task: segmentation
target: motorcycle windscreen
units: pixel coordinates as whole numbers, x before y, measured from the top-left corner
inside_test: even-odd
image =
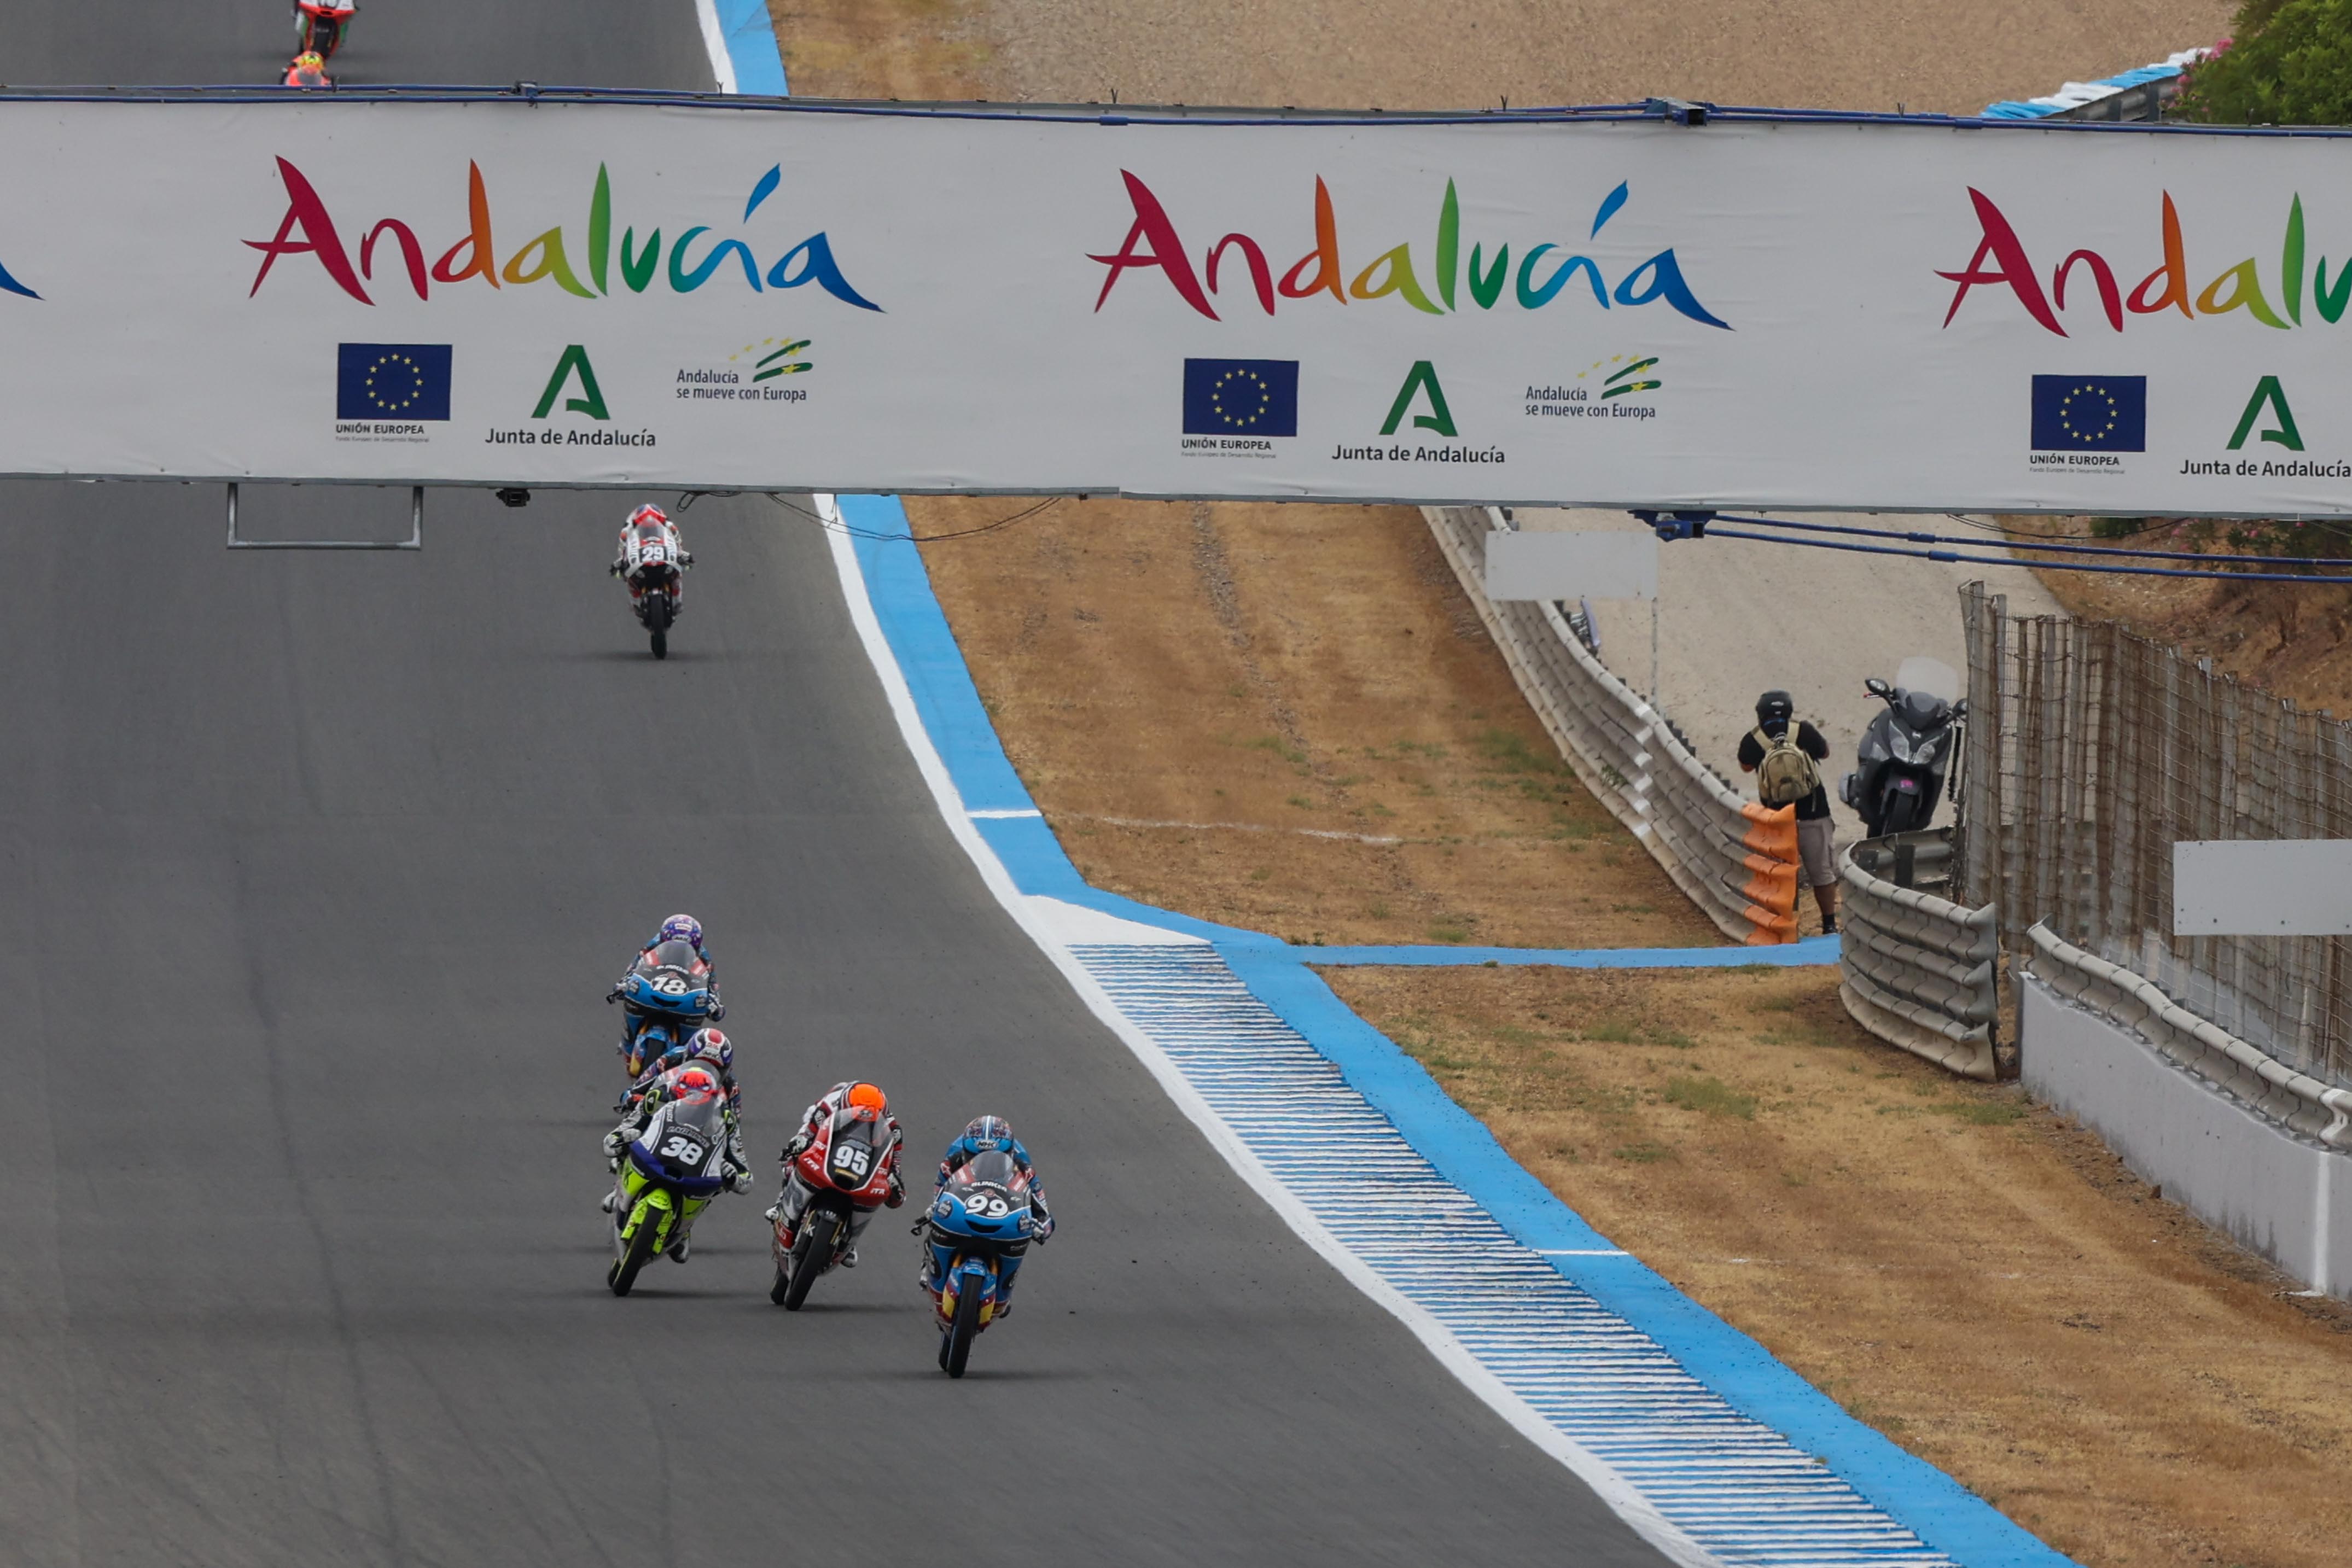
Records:
[[[826,1172],[835,1185],[853,1191],[865,1186],[875,1173],[882,1152],[880,1145],[884,1136],[877,1122],[856,1119],[846,1110],[838,1115],[827,1146]]]
[[[991,1186],[1003,1188],[1009,1193],[1025,1193],[1027,1179],[1010,1155],[1003,1150],[987,1150],[975,1156],[955,1173],[952,1179],[960,1186]]]
[[[681,1179],[713,1174],[726,1144],[722,1104],[715,1098],[705,1102],[666,1104],[656,1113],[640,1141],[661,1165],[666,1175]]]
[[[1893,685],[1908,692],[1927,694],[1948,702],[1956,700],[1963,694],[1963,680],[1952,667],[1937,659],[1924,655],[1913,655],[1903,660],[1896,671]]]

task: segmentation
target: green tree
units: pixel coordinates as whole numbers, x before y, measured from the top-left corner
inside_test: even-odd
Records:
[[[2177,111],[2182,118],[2217,124],[2287,125],[2352,125],[2352,0],[2246,0],[2236,16],[2234,41],[2217,57],[2192,68]]]

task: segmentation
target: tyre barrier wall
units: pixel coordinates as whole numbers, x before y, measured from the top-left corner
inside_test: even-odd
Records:
[[[1975,909],[1874,874],[1895,862],[1948,867],[1950,861],[1950,829],[1937,829],[1850,845],[1840,854],[1839,872],[1843,890],[1840,1000],[1855,1021],[1876,1037],[1964,1076],[1988,1082],[1995,1080],[2000,929],[1996,904]]]
[[[1683,893],[1728,936],[1754,946],[1795,942],[1799,857],[1793,807],[1769,810],[1734,792],[1692,752],[1660,712],[1607,669],[1575,633],[1557,605],[1487,600],[1483,586],[1486,537],[1511,527],[1496,509],[1483,507],[1423,507],[1442,550],[1534,709],[1583,784],[1642,842]]]
[[[2033,947],[2031,975],[2058,995],[2132,1031],[2176,1065],[2271,1122],[2332,1149],[2352,1149],[2352,1092],[2299,1072],[2184,1008],[2146,977],[2064,942],[2042,923],[2027,932]]]
[[[2140,1177],[2205,1221],[2263,1254],[2318,1292],[2352,1297],[2352,1092],[2328,1086],[2293,1070],[2188,1011],[2147,979],[2066,943],[2039,923],[2028,932],[2033,953],[2018,986],[2022,1069],[2028,1092],[2089,1127]]]

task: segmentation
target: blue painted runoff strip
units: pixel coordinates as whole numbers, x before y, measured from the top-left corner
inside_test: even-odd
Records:
[[[1936,1468],[1910,1455],[1852,1416],[1745,1334],[1731,1327],[1592,1228],[1508,1155],[1485,1125],[1453,1102],[1420,1065],[1347,1007],[1312,971],[1280,951],[1223,949],[1223,960],[1246,987],[1307,1040],[1439,1172],[1599,1302],[1649,1334],[1680,1364],[1743,1414],[1782,1433],[1931,1546],[1969,1568],[2069,1568],[2070,1562]]]
[[[1670,948],[1545,949],[1425,945],[1328,946],[1284,945],[1280,950],[1296,962],[1328,967],[1393,966],[1409,967],[1554,967],[1574,968],[1662,968],[1822,966],[1838,963],[1840,942],[1835,936],[1822,936],[1790,944],[1764,946],[1736,946]]]
[[[736,76],[738,94],[784,98],[789,92],[781,51],[765,0],[715,0],[716,13]]]

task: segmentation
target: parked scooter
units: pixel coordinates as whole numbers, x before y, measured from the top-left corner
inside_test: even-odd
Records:
[[[1952,685],[1958,679],[1949,669],[1931,660],[1907,660],[1896,674],[1917,685],[1894,685],[1874,676],[1865,681],[1865,689],[1885,705],[1866,729],[1859,747],[1858,769],[1843,777],[1839,797],[1860,814],[1871,838],[1925,828],[1935,817],[1968,716],[1966,700],[1950,701],[1926,688],[1929,683]]]

